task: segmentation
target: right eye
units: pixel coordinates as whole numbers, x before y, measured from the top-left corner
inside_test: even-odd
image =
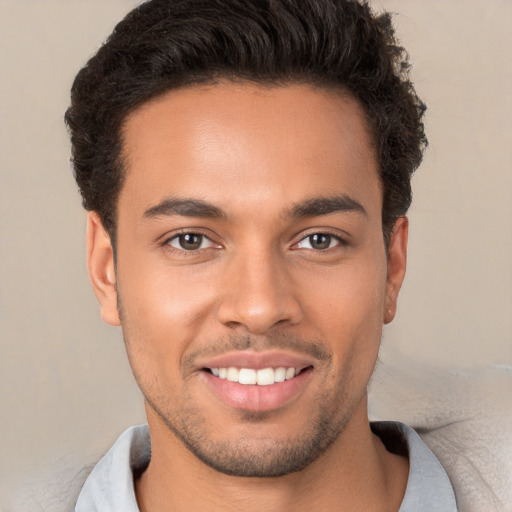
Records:
[[[178,250],[189,251],[196,251],[217,246],[209,238],[204,235],[200,233],[194,233],[183,233],[176,235],[169,239],[166,243],[173,248]]]
[[[339,245],[344,245],[343,240],[340,239],[340,237],[327,233],[320,232],[311,234],[303,238],[297,245],[298,248],[305,249],[312,249],[318,251],[324,251],[330,249]]]

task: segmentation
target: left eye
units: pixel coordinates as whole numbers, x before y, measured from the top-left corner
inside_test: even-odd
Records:
[[[184,233],[177,235],[170,239],[167,244],[176,249],[188,251],[194,251],[207,248],[212,246],[215,244],[207,237],[199,233]]]
[[[325,233],[315,233],[304,238],[297,244],[297,248],[301,248],[317,250],[325,250],[333,247],[340,244],[341,242],[339,238],[329,234]]]

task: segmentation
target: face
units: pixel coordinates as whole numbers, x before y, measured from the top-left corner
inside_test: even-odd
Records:
[[[383,323],[391,320],[405,265],[406,220],[398,221],[386,256],[381,224],[382,194],[375,156],[363,113],[355,100],[346,95],[301,85],[264,88],[258,85],[225,83],[209,87],[193,87],[171,92],[137,109],[126,121],[124,135],[126,178],[118,203],[117,265],[115,273],[109,241],[94,213],[89,220],[89,268],[105,321],[115,325],[121,322],[130,364],[146,400],[150,428],[185,446],[200,460],[223,473],[250,476],[274,476],[296,471],[311,463],[339,438],[350,424],[366,418],[366,387],[376,361]]]

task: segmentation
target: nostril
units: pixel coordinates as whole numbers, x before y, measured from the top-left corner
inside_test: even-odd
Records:
[[[255,334],[262,334],[277,327],[281,328],[287,325],[295,325],[301,321],[303,314],[301,305],[297,298],[289,287],[283,285],[275,275],[265,276],[269,272],[262,269],[257,278],[247,276],[242,281],[233,284],[233,288],[229,288],[221,298],[218,306],[217,315],[220,322],[232,329],[243,327],[249,332]]]

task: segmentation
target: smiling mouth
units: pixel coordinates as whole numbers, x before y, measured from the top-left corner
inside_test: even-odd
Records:
[[[261,369],[229,367],[213,368],[203,368],[203,370],[220,379],[244,385],[268,386],[273,384],[291,380],[306,371],[313,368],[309,366],[304,368],[284,367],[277,367],[275,368],[269,367]]]

